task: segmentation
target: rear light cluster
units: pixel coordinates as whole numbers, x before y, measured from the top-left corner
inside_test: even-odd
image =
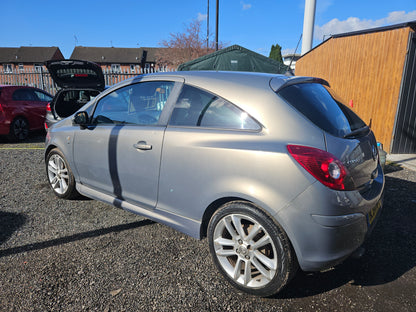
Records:
[[[47,113],[50,112],[50,113],[52,112],[51,109],[50,102],[48,102],[46,107],[46,111]],[[48,126],[46,122],[44,122],[44,127],[47,132],[48,130]]]
[[[347,190],[345,182],[348,172],[344,165],[332,154],[322,150],[310,147],[295,145],[288,145],[287,148],[289,152],[296,161],[321,183],[330,188],[336,190]]]

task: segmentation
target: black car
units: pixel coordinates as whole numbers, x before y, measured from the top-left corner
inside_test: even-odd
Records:
[[[56,94],[53,99],[47,107],[45,122],[45,126],[46,130],[55,123],[73,114],[88,102],[98,95],[105,87],[104,76],[100,66],[92,62],[80,60],[49,60],[45,64],[55,83],[60,89]]]

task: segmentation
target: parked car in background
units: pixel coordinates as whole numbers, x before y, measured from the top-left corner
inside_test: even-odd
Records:
[[[47,129],[56,122],[71,115],[104,90],[105,86],[104,77],[100,66],[93,62],[78,60],[50,60],[45,64],[55,84],[60,88],[47,108],[46,116],[45,129]]]
[[[384,188],[384,176],[380,165],[376,140],[370,128],[333,93],[326,81],[314,78],[252,73],[226,72],[179,72],[143,75],[120,83],[103,92],[81,110],[51,128],[46,139],[45,161],[48,181],[53,192],[60,198],[73,198],[81,194],[145,216],[197,238],[207,237],[214,263],[227,280],[238,289],[254,295],[267,296],[277,293],[289,282],[299,267],[306,271],[317,271],[336,265],[359,249],[375,224],[381,208]]]
[[[0,85],[0,135],[7,135],[11,140],[20,141],[26,139],[30,131],[43,129],[43,126],[45,118],[45,112],[47,104],[52,100],[52,95],[40,89],[26,86],[4,85]]]

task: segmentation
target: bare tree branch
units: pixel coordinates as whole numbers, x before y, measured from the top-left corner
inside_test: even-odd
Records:
[[[162,66],[176,67],[183,63],[197,58],[215,51],[215,43],[212,41],[208,49],[207,48],[206,38],[202,33],[201,26],[202,22],[195,19],[187,26],[185,32],[181,33],[170,33],[169,38],[170,39],[164,40],[159,44],[166,49],[160,49],[157,54],[157,63]],[[221,49],[223,45],[221,42]]]

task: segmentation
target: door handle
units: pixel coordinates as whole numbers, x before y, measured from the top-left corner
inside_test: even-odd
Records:
[[[142,141],[137,142],[139,143],[133,144],[133,147],[139,150],[150,150],[152,149],[152,145],[148,144],[146,143],[148,142]]]

